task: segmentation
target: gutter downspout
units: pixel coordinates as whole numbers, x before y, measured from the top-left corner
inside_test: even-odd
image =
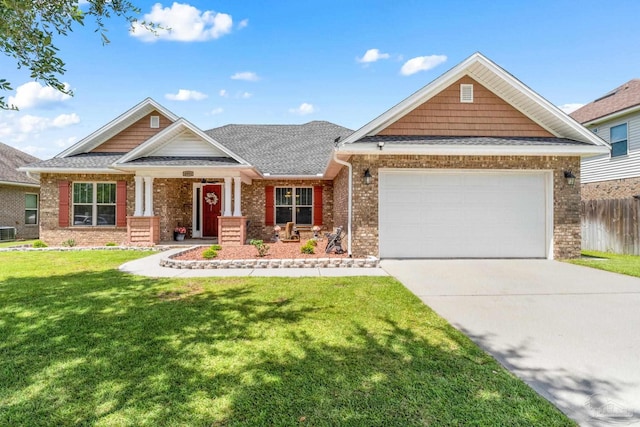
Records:
[[[333,155],[333,160],[337,163],[348,167],[348,213],[347,236],[347,251],[350,258],[352,257],[352,164],[337,158],[337,153],[338,151],[336,146]]]

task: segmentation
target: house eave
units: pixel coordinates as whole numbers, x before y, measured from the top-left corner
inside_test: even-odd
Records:
[[[266,173],[262,175],[262,179],[269,180],[324,180],[329,179],[322,173],[317,174],[313,175],[279,175]]]
[[[11,181],[4,181],[0,180],[0,185],[4,185],[20,187],[40,188],[40,184],[30,183],[26,183]]]
[[[18,168],[18,170],[27,172],[38,173],[51,173],[56,174],[60,173],[83,174],[124,174],[126,173],[110,168],[49,168],[27,167]]]
[[[493,146],[443,145],[386,144],[381,151],[376,143],[358,143],[340,147],[338,152],[344,154],[407,155],[441,155],[474,156],[508,156],[512,155],[523,156],[572,156],[589,157],[608,153],[610,148],[602,146],[541,146],[517,146],[501,147]]]

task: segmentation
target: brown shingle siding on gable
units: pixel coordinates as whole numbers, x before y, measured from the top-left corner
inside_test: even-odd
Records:
[[[169,119],[156,111],[147,115],[96,148],[91,152],[104,153],[119,153],[128,152],[135,148],[142,143],[161,131],[172,123]],[[159,128],[150,128],[150,116],[160,116],[160,124]]]
[[[420,135],[443,136],[489,136],[550,137],[554,136],[470,77],[465,76],[397,121],[378,133],[378,135]],[[474,103],[460,103],[460,84],[474,84]]]
[[[640,79],[633,79],[594,101],[584,106],[569,115],[580,123],[585,123],[635,106],[640,105]]]

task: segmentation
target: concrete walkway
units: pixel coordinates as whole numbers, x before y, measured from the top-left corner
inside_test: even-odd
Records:
[[[168,250],[136,260],[128,262],[120,266],[119,270],[131,274],[149,277],[176,277],[180,278],[195,277],[235,277],[239,276],[270,277],[312,277],[371,276],[385,276],[389,275],[381,268],[307,268],[267,269],[176,269],[159,266],[161,259],[185,250],[185,247]]]
[[[540,260],[383,260],[381,266],[432,308],[570,417],[585,426],[640,426],[640,279],[560,262]]]

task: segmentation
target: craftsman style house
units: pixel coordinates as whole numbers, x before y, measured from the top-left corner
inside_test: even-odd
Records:
[[[347,248],[353,256],[409,257],[576,257],[580,250],[580,190],[571,177],[579,178],[581,157],[609,153],[608,145],[483,55],[476,53],[355,132],[332,123],[315,121],[301,125],[229,125],[204,131],[148,98],[54,158],[22,168],[42,175],[41,238],[54,245],[72,237],[80,244],[103,244],[109,241],[131,244],[151,244],[171,239],[175,226],[186,226],[192,238],[216,237],[221,244],[243,244],[248,238],[272,239],[274,226],[292,222],[302,231],[317,225],[327,231],[342,225],[347,231]]]

